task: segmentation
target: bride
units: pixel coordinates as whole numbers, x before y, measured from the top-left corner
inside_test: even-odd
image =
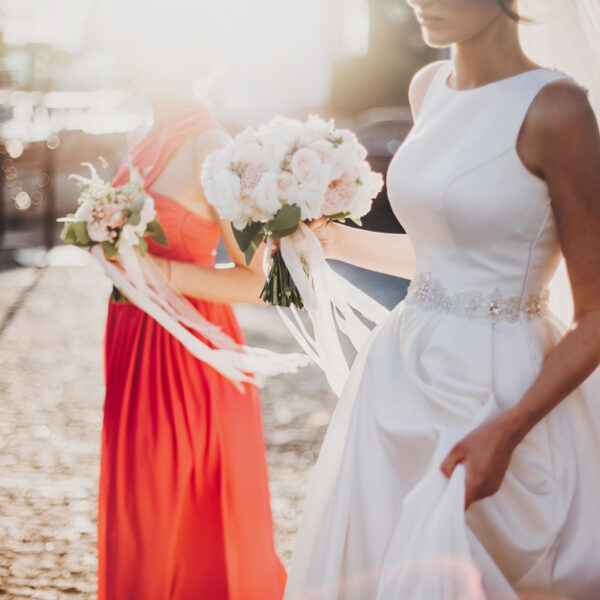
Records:
[[[434,47],[453,46],[452,60],[432,63],[415,75],[409,92],[416,125],[388,168],[387,180],[391,204],[409,236],[372,233],[318,221],[311,225],[329,257],[413,280],[407,297],[374,332],[356,360],[325,439],[298,538],[286,592],[286,599],[403,600],[507,599],[542,594],[579,600],[600,599],[600,513],[600,276],[600,139],[597,123],[585,90],[561,72],[542,68],[525,55],[518,38],[519,5],[511,0],[408,0],[420,24],[425,42]],[[549,310],[547,287],[562,257],[566,262],[576,310],[570,330]]]

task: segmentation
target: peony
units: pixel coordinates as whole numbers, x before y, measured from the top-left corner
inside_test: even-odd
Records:
[[[323,207],[323,211],[325,215],[331,215],[343,212],[351,212],[352,206],[352,202],[357,192],[357,186],[356,179],[351,173],[344,173],[341,177],[333,181],[329,186],[325,196],[325,201]]]
[[[317,176],[321,164],[321,160],[317,152],[308,148],[302,148],[294,153],[291,160],[291,169],[294,176],[301,181],[305,181],[313,178]]]
[[[287,172],[283,172],[276,176],[276,181],[279,194],[282,198],[286,199],[293,187],[294,187],[299,183],[296,179],[291,173]]]
[[[250,163],[244,170],[241,177],[241,189],[242,193],[248,193],[252,192],[259,182],[264,174],[270,170],[263,164],[261,163],[256,164]]]
[[[273,172],[265,172],[262,176],[255,188],[253,193],[258,209],[264,213],[274,216],[281,207],[282,205],[279,199],[279,191],[277,178]]]
[[[295,204],[301,208],[301,219],[317,219],[323,215],[323,211],[322,206],[327,189],[331,180],[331,165],[321,164],[315,176],[309,180],[301,182],[296,186],[292,188],[287,199],[289,204]]]
[[[309,144],[309,148],[316,152],[320,158],[322,162],[335,162],[335,149],[333,144],[325,139],[320,138],[313,141]]]
[[[237,147],[233,154],[233,158],[234,162],[238,162],[250,164],[255,164],[264,163],[266,159],[264,148],[256,142],[253,141]]]

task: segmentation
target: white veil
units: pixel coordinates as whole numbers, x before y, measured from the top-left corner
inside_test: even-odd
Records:
[[[542,66],[557,69],[572,77],[581,85],[589,90],[591,103],[596,113],[600,118],[600,0],[519,0],[518,5],[519,12],[526,20],[520,27],[520,35],[523,48],[532,59]],[[550,306],[553,312],[567,325],[573,321],[573,300],[565,264],[563,259],[550,286],[551,293]]]

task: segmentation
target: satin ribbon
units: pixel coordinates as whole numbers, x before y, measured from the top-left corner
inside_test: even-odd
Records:
[[[303,299],[307,313],[313,325],[313,336],[308,332],[295,307],[291,307],[292,320],[280,306],[277,310],[285,324],[303,349],[324,372],[333,391],[340,396],[349,373],[349,367],[339,338],[338,329],[347,336],[358,352],[372,331],[360,316],[376,324],[390,314],[387,309],[332,270],[326,262],[321,244],[311,230],[302,222],[298,229],[293,235],[281,238],[280,247],[282,257]],[[271,254],[272,243],[269,239],[264,265],[265,273],[269,270],[267,261]]]
[[[262,349],[238,344],[217,326],[206,319],[181,295],[172,288],[158,267],[141,257],[132,248],[122,248],[119,253],[124,270],[107,260],[100,245],[92,247],[92,253],[99,262],[105,273],[119,290],[135,305],[154,319],[167,331],[183,344],[193,356],[212,367],[230,380],[238,389],[242,389],[241,381],[261,385],[266,377],[284,373],[296,372],[298,368],[307,364],[307,357],[300,354],[279,354]],[[193,330],[217,348],[212,348],[192,334],[189,330]]]

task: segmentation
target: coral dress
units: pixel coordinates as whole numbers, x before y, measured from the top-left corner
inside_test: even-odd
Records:
[[[103,426],[99,499],[99,600],[268,600],[281,598],[286,574],[275,553],[260,400],[257,389],[247,384],[243,394],[219,373],[196,359],[162,327],[133,304],[110,301],[105,338],[106,395]],[[174,199],[150,192],[170,245],[167,249],[148,240],[150,253],[207,267],[213,266],[220,234],[219,226],[187,210]],[[153,166],[145,181],[149,188],[184,139],[219,125],[201,105],[180,110],[150,132],[130,154],[134,165],[142,169]],[[190,299],[199,312],[241,344],[245,341],[230,305]],[[115,180],[116,186],[127,180],[127,170],[124,162]]]

